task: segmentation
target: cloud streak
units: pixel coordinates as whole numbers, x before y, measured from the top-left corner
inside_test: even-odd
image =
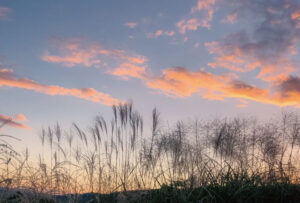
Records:
[[[148,33],[146,34],[147,38],[157,38],[161,36],[166,36],[171,37],[175,35],[175,32],[171,30],[168,31],[158,30],[156,32],[152,33]]]
[[[135,22],[128,22],[124,24],[125,26],[132,29],[136,27],[138,24]]]
[[[41,58],[45,61],[47,62],[56,63],[60,63],[67,67],[72,67],[76,65],[81,65],[87,67],[100,63],[100,60],[98,59],[98,55],[103,54],[108,54],[111,52],[108,50],[102,49],[97,45],[87,45],[82,43],[82,40],[74,38],[72,39],[67,39],[63,40],[61,39],[57,39],[55,40],[53,45],[56,51],[57,51],[57,55],[49,54],[51,53],[47,50]]]
[[[269,89],[265,89],[254,86],[242,81],[238,80],[238,76],[234,74],[215,75],[204,71],[191,71],[183,67],[172,67],[163,69],[161,74],[157,75],[153,74],[148,69],[148,71],[143,68],[137,69],[130,67],[123,67],[123,69],[111,73],[117,76],[128,79],[131,78],[136,78],[142,80],[148,88],[160,90],[158,91],[168,96],[183,98],[192,96],[193,94],[197,94],[206,99],[213,100],[223,100],[227,98],[243,99],[245,104],[245,99],[267,104],[271,104],[279,106],[290,106],[292,105],[300,107],[300,78],[290,78],[284,81],[273,91]],[[241,107],[245,107],[244,103]]]
[[[5,125],[6,125],[16,128],[25,129],[27,130],[32,129],[30,127],[25,124],[18,122],[21,121],[27,121],[26,117],[24,115],[20,114],[15,115],[14,117],[10,117],[6,115],[0,114],[0,124],[1,122],[0,126]]]
[[[42,84],[32,80],[25,78],[17,78],[14,74],[13,70],[1,68],[0,71],[0,87],[4,86],[25,89],[30,90],[41,93],[54,96],[54,95],[71,96],[102,104],[110,106],[122,102],[117,99],[112,97],[108,94],[100,92],[92,88],[83,88],[79,89],[75,88],[67,88],[59,86],[53,85],[48,85]]]
[[[47,50],[41,58],[45,61],[53,63],[59,63],[67,67],[81,66],[88,67],[103,66],[101,67],[112,66],[118,66],[123,63],[138,64],[142,64],[146,62],[147,58],[135,54],[131,54],[123,50],[117,49],[107,49],[97,43],[91,43],[81,39],[76,38],[72,38],[68,39],[56,39],[53,44],[54,51],[57,54],[51,54]]]
[[[11,12],[11,9],[6,7],[1,7],[0,5],[0,19],[8,19],[9,16]]]

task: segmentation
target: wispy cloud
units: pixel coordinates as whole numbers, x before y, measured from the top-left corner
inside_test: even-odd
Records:
[[[0,5],[0,20],[3,19],[8,19],[11,12],[11,9],[6,7],[1,7]]]
[[[102,49],[97,45],[84,44],[82,40],[77,38],[74,38],[70,39],[56,39],[53,44],[53,46],[57,53],[57,55],[50,54],[47,50],[42,57],[43,60],[49,62],[56,63],[60,63],[68,67],[72,67],[76,65],[81,65],[87,67],[100,63],[100,60],[98,58],[99,54],[106,54],[110,53],[110,51]]]
[[[136,22],[128,22],[124,24],[126,27],[134,29],[132,28],[134,28],[139,24]]]
[[[182,34],[186,33],[187,30],[192,30],[194,31],[198,29],[198,27],[203,26],[205,26],[205,24],[203,24],[196,18],[192,18],[187,20],[184,19],[179,21],[176,25],[179,29]]]
[[[0,125],[7,125],[15,128],[19,128],[28,130],[31,129],[30,127],[25,124],[19,122],[22,121],[27,121],[26,117],[22,114],[18,114],[12,117],[10,117],[6,115],[0,114]]]
[[[120,65],[121,66],[117,68],[110,72],[110,74],[121,77],[123,79],[129,79],[130,77],[135,78],[142,79],[146,77],[146,70],[145,66],[139,66],[135,64],[129,63],[124,63]]]
[[[105,49],[100,45],[96,43],[90,44],[83,40],[74,38],[65,40],[58,46],[58,50],[62,50],[68,53],[66,55],[58,56],[50,56],[58,59],[62,59],[58,61],[48,61],[51,62],[62,62],[68,66],[72,66],[76,64],[80,64],[89,67],[92,65],[91,60],[95,60],[101,62],[106,68],[105,72],[114,75],[118,76],[123,79],[127,79],[131,77],[138,78],[142,78],[145,73],[146,68],[148,59],[146,57],[139,55],[130,53],[124,50],[116,49]],[[43,56],[43,60],[48,59],[48,56]],[[163,34],[171,34],[168,32],[163,32]],[[79,58],[79,60],[76,59]]]
[[[272,81],[283,80],[298,69],[299,69],[299,63],[294,59],[294,55],[298,52],[295,48],[299,45],[300,35],[300,30],[298,27],[298,21],[297,12],[300,7],[299,3],[291,1],[270,1],[250,0],[240,1],[234,0],[227,3],[232,6],[233,11],[238,12],[237,15],[241,16],[250,17],[257,20],[258,23],[252,32],[240,31],[229,35],[218,41],[205,44],[209,49],[210,53],[216,56],[215,61],[208,64],[210,66],[214,68],[225,68],[234,71],[243,71],[245,72],[260,68],[259,74],[256,77],[268,81]],[[243,15],[243,13],[247,13],[249,15]]]
[[[175,32],[171,30],[169,31],[157,30],[156,32],[152,33],[148,33],[146,34],[147,38],[157,38],[161,36],[166,36],[171,37],[175,35]]]
[[[292,12],[291,17],[291,18],[294,22],[296,26],[297,29],[300,29],[300,8]]]
[[[213,13],[213,11],[212,7],[215,5],[216,1],[217,0],[198,0],[196,6],[192,7],[191,12],[192,13],[198,12],[202,10],[205,10],[209,12],[209,13]]]
[[[179,29],[180,33],[185,34],[187,30],[191,30],[194,31],[198,29],[199,27],[203,27],[209,29],[211,28],[210,22],[213,20],[214,10],[214,6],[216,2],[215,0],[198,0],[196,5],[192,8],[189,15],[183,19],[177,22],[176,25]]]
[[[232,12],[232,13],[226,16],[227,17],[220,22],[225,23],[233,24],[237,22],[238,14],[237,12]]]
[[[240,100],[240,104],[237,105],[237,107],[242,108],[248,107],[248,101],[246,100]]]
[[[0,87],[3,86],[13,87],[18,88],[26,89],[45,94],[54,96],[55,95],[60,95],[71,96],[79,98],[98,103],[110,106],[114,104],[120,103],[120,101],[119,100],[112,97],[108,94],[100,92],[92,88],[83,88],[79,89],[75,88],[67,88],[55,85],[48,85],[42,84],[32,80],[25,78],[17,78],[14,74],[13,70],[7,69],[2,69],[4,68],[0,69]]]
[[[92,43],[82,39],[74,38],[68,39],[56,39],[53,45],[54,50],[52,51],[57,54],[50,54],[48,50],[41,58],[45,61],[55,63],[60,63],[67,67],[79,66],[92,67],[97,65],[101,65],[104,67],[109,65],[113,66],[117,66],[124,63],[143,64],[147,59],[144,57],[134,54],[129,53],[124,50],[116,49],[108,49],[97,43]],[[109,61],[114,63],[109,64],[108,65]]]

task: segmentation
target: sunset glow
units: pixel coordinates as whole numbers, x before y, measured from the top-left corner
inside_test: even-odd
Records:
[[[67,124],[77,120],[86,123],[99,112],[106,114],[111,105],[131,100],[146,113],[154,106],[161,108],[166,119],[177,120],[176,114],[180,115],[184,112],[183,118],[203,116],[249,114],[266,118],[286,107],[297,111],[300,106],[299,48],[300,32],[300,3],[294,0],[274,1],[242,1],[212,0],[174,1],[170,2],[136,1],[127,2],[93,1],[86,2],[76,1],[69,2],[61,1],[28,4],[24,1],[15,2],[4,0],[0,2],[1,41],[0,52],[0,69],[1,119],[9,118],[21,113],[27,118],[26,125],[17,121],[10,124],[8,132],[14,132],[14,128],[32,129],[24,132],[18,131],[25,140],[35,141],[34,135],[41,126],[58,122]],[[54,109],[63,105],[64,111]],[[48,114],[48,120],[43,118],[42,114]],[[263,109],[267,109],[266,113],[261,114]]]
[[[0,0],[0,201],[11,198],[3,190],[25,188],[36,193],[66,200],[66,193],[125,194],[137,190],[143,200],[142,194],[145,190],[151,200],[157,188],[162,202],[173,202],[163,193],[169,191],[168,187],[176,189],[175,196],[184,188],[188,198],[215,203],[220,199],[231,202],[252,202],[262,202],[260,194],[267,195],[275,193],[274,199],[286,202],[275,195],[291,201],[295,187],[300,197],[299,183],[300,149],[300,0],[87,0],[48,0]],[[194,191],[201,191],[199,196],[193,196]],[[217,194],[210,188],[225,192]],[[264,192],[248,193],[251,189]],[[233,192],[232,199],[225,197]],[[228,185],[235,186],[227,190]]]

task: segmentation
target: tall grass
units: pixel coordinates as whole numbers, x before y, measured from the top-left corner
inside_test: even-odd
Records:
[[[18,153],[8,143],[7,139],[12,137],[5,135],[1,135],[0,140],[0,175],[0,186],[7,188],[25,188],[37,194],[64,195],[75,201],[78,196],[68,194],[95,193],[112,193],[121,191],[125,193],[135,190],[145,191],[161,188],[160,192],[167,196],[170,189],[180,194],[184,190],[189,190],[186,201],[197,194],[214,201],[220,201],[230,194],[239,196],[250,188],[263,188],[267,185],[274,186],[284,184],[299,184],[300,117],[293,113],[283,113],[281,117],[269,122],[258,122],[254,119],[245,118],[217,119],[208,121],[178,122],[173,127],[165,126],[156,108],[152,111],[150,132],[144,132],[144,125],[142,116],[134,109],[131,103],[127,103],[112,107],[112,117],[110,122],[100,115],[95,118],[93,123],[86,131],[75,123],[69,132],[63,131],[59,125],[42,130],[39,136],[43,149],[37,161],[31,158],[27,149],[24,153]]]

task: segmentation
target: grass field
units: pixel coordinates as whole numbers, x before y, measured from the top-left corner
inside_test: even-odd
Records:
[[[179,121],[172,126],[166,125],[155,108],[151,116],[151,124],[144,124],[142,116],[134,110],[132,104],[124,104],[117,106],[113,106],[111,120],[107,120],[101,116],[97,116],[92,124],[85,131],[75,124],[70,131],[64,131],[58,124],[43,130],[39,136],[43,150],[37,160],[29,156],[30,148],[24,152],[20,152],[10,145],[10,139],[16,139],[12,136],[1,135],[0,192],[1,201],[14,202],[188,202],[300,202],[299,168],[300,126],[300,117],[293,113],[282,113],[282,117],[266,122],[258,121],[252,118],[222,118],[202,121],[198,120],[187,122]],[[0,128],[6,127],[4,122]]]

